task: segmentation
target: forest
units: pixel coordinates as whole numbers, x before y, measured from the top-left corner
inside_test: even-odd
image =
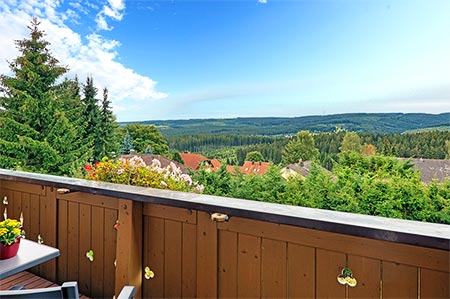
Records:
[[[166,120],[156,120],[139,122],[145,124],[154,124],[165,136],[174,135],[225,134],[254,135],[277,136],[293,135],[302,130],[307,130],[314,133],[325,132],[333,132],[337,130],[353,131],[358,133],[367,132],[390,133],[401,133],[412,130],[428,128],[441,128],[450,129],[450,113],[433,114],[417,113],[351,113],[347,114],[323,115],[295,117],[270,117],[248,118],[210,119]],[[124,125],[128,123],[120,123]]]
[[[95,86],[93,76],[88,76],[83,84],[78,79],[65,77],[69,69],[59,64],[57,58],[53,57],[43,31],[39,30],[39,21],[34,17],[29,27],[30,37],[14,42],[20,56],[9,62],[10,73],[0,75],[0,168],[92,179],[93,173],[96,179],[127,183],[148,182],[160,178],[152,169],[159,173],[162,168],[156,167],[137,170],[130,163],[124,162],[131,171],[139,176],[137,180],[129,180],[117,159],[122,154],[138,153],[157,154],[182,163],[179,152],[186,151],[201,153],[208,157],[220,159],[223,167],[218,171],[193,170],[187,175],[174,168],[163,170],[176,174],[172,183],[179,190],[202,192],[207,194],[390,217],[450,224],[450,180],[425,184],[420,181],[420,174],[409,161],[400,161],[396,157],[416,157],[442,159],[450,159],[450,131],[446,129],[450,119],[449,112],[437,115],[417,114],[361,114],[291,118],[265,118],[155,122],[151,124],[139,123],[118,124],[112,110],[107,87],[99,91]],[[237,170],[233,173],[226,171],[226,165],[241,165],[246,160],[271,162],[271,166],[265,175],[244,175]],[[300,161],[314,161],[308,177],[283,178],[280,171],[282,167]],[[171,185],[158,179],[158,187],[169,189]],[[105,174],[94,173],[97,165],[101,165]],[[192,129],[194,121],[196,129]]]

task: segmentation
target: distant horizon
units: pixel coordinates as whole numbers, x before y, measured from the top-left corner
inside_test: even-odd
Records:
[[[118,121],[118,123],[130,123],[139,122],[162,121],[173,121],[194,120],[208,120],[217,119],[222,120],[235,119],[250,118],[254,119],[263,118],[286,118],[293,119],[291,118],[314,117],[328,116],[341,115],[345,115],[368,114],[418,114],[435,115],[450,114],[450,109],[449,111],[436,113],[416,112],[357,112],[343,113],[317,114],[306,115],[292,116],[247,116],[225,117],[199,118],[189,118],[167,119],[152,119],[133,121]],[[449,127],[450,125],[450,117],[449,119]]]
[[[29,37],[28,26],[33,16],[38,17],[53,56],[70,69],[68,78],[78,77],[83,84],[89,74],[100,92],[106,86],[118,122],[143,121],[149,119],[192,119],[278,116],[293,117],[301,115],[328,115],[364,111],[368,113],[384,113],[395,111],[406,113],[437,113],[450,110],[450,40],[448,36],[450,25],[450,0],[404,0],[390,1],[370,0],[320,1],[310,0],[290,1],[268,0],[201,0],[70,0],[66,1],[2,0],[0,6],[0,74],[10,74],[8,62],[19,55],[13,41]]]

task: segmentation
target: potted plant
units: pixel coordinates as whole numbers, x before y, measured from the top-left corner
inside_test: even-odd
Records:
[[[6,219],[0,223],[0,260],[7,259],[15,256],[19,248],[20,240],[25,234],[22,228],[22,224],[20,221],[12,219]]]

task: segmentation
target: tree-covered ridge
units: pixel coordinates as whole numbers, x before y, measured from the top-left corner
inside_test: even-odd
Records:
[[[164,120],[144,121],[138,123],[153,124],[165,135],[228,134],[255,135],[292,135],[302,130],[307,130],[314,133],[323,132],[333,132],[339,129],[358,132],[401,133],[405,131],[426,128],[450,126],[450,112],[438,114],[412,113],[356,113],[316,116],[290,117],[233,118],[225,119],[200,119],[178,120]],[[128,123],[122,123],[123,126]]]

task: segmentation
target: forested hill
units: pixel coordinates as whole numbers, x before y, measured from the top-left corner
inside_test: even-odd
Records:
[[[417,113],[356,113],[352,114],[341,114],[317,116],[291,117],[293,118],[280,117],[242,118],[216,119],[163,120],[147,121],[138,122],[145,124],[154,124],[165,135],[212,134],[231,134],[254,135],[279,135],[294,134],[301,130],[308,130],[312,132],[332,132],[338,129],[343,129],[348,131],[365,132],[392,133],[399,133],[407,131],[433,127],[446,127],[450,126],[450,113],[433,114]],[[120,125],[128,124],[132,122],[125,122]]]

